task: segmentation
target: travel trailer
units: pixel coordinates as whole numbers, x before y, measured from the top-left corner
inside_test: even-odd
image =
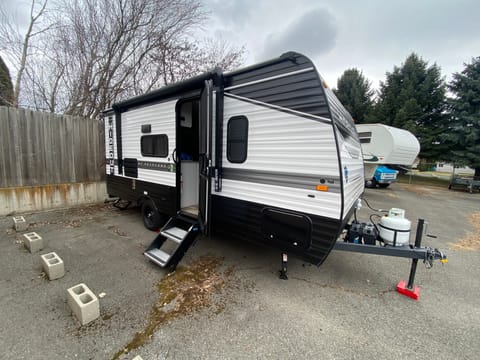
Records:
[[[141,206],[145,227],[154,230],[161,228],[160,234],[144,254],[152,261],[163,267],[175,266],[199,233],[223,236],[275,247],[293,254],[311,263],[320,265],[332,249],[339,235],[346,226],[364,189],[364,173],[361,146],[351,117],[319,74],[311,61],[300,53],[289,52],[275,59],[228,73],[217,70],[114,104],[105,114],[107,191],[110,195]]]
[[[396,180],[397,175],[397,171],[381,165],[389,165],[412,166],[420,150],[420,145],[416,137],[410,132],[406,130],[382,124],[359,124],[356,125],[363,152],[366,184],[370,187],[386,187]]]

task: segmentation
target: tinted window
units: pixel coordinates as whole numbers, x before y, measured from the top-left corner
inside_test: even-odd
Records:
[[[227,127],[227,158],[230,162],[235,163],[241,163],[245,161],[247,157],[248,131],[248,119],[244,116],[236,116],[229,119]]]
[[[360,142],[361,143],[370,143],[371,141],[372,133],[370,132],[359,132],[358,134]]]
[[[149,135],[141,137],[141,150],[142,156],[161,157],[168,157],[168,137],[164,133],[160,135]]]

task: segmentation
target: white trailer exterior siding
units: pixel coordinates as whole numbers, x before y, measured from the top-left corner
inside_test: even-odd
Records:
[[[145,162],[149,164],[150,169],[145,167],[139,166],[138,171],[138,178],[151,183],[159,184],[174,187],[176,183],[176,173],[173,171],[159,171],[154,169],[156,164],[167,166],[172,162],[171,157],[175,148],[176,140],[176,133],[175,128],[176,124],[175,117],[175,111],[176,101],[170,101],[128,111],[122,114],[122,132],[123,158],[135,158],[140,162]],[[146,157],[141,154],[141,139],[142,135],[159,135],[164,133],[168,138],[168,157]],[[151,125],[151,132],[144,134],[141,131],[142,124],[147,124]]]
[[[225,170],[232,169],[242,170],[245,175],[242,181],[225,178],[223,182],[222,191],[216,195],[251,201],[337,219],[341,213],[341,194],[339,180],[339,165],[333,128],[329,120],[325,123],[269,108],[233,98],[226,98],[224,103],[223,166]],[[230,118],[239,115],[247,116],[249,122],[248,153],[246,160],[241,164],[229,162],[226,155],[227,123]],[[320,178],[335,179],[338,184],[330,186],[331,192],[316,191],[316,185],[320,185]],[[286,186],[277,186],[283,181]],[[265,183],[256,182],[255,176],[259,180]]]

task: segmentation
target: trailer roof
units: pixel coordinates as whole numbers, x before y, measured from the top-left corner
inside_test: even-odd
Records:
[[[204,81],[212,79],[217,79],[221,77],[222,73],[221,69],[217,68],[213,70],[185,80],[170,84],[153,91],[116,103],[112,106],[113,110],[124,111],[128,109],[128,108],[140,106],[178,93],[197,89],[202,87]]]
[[[107,113],[112,110],[123,111],[127,110],[128,108],[140,106],[181,92],[187,92],[191,90],[197,89],[202,87],[204,81],[212,79],[217,80],[221,79],[223,75],[222,69],[216,67],[215,69],[187,79],[167,85],[153,91],[118,102],[112,105],[112,109],[106,109],[103,113]],[[292,52],[288,52],[276,58],[260,63],[255,64],[226,73],[225,76],[239,75],[243,73],[248,73],[255,69],[265,67],[282,61],[288,58],[292,59],[299,56],[299,54]]]
[[[185,80],[171,84],[139,96],[115,103],[110,111],[123,112],[131,108],[141,106],[193,91],[202,89],[206,80],[213,80],[215,85],[226,89],[237,88],[242,86],[249,91],[248,98],[257,96],[259,100],[305,113],[330,119],[349,134],[356,137],[356,132],[351,116],[328,87],[316,69],[312,61],[306,56],[296,52],[286,52],[280,56],[264,62],[258,63],[226,73],[219,68],[215,69]],[[306,78],[299,79],[296,83],[292,84],[285,82],[278,84],[271,82],[272,96],[261,96],[260,92],[269,89],[258,86],[249,86],[262,81],[278,78],[290,71],[292,73],[310,71],[310,75],[305,73]],[[301,91],[296,89],[301,81],[304,85]],[[108,109],[103,113],[109,113]]]

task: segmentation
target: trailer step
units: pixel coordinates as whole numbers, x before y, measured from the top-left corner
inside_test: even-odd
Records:
[[[153,262],[162,267],[166,266],[165,265],[168,261],[170,257],[170,255],[161,250],[157,248],[155,249],[151,249],[150,251],[146,252],[145,251],[145,256],[151,260]]]
[[[159,232],[162,234],[162,235],[173,240],[174,241],[179,243],[185,238],[188,233],[188,232],[182,229],[177,227],[174,227],[164,231]]]
[[[199,227],[198,220],[186,214],[180,212],[170,219],[160,231],[160,232],[150,245],[145,251],[144,254],[149,260],[163,268],[167,268],[168,267],[174,269],[196,238],[199,232]]]

